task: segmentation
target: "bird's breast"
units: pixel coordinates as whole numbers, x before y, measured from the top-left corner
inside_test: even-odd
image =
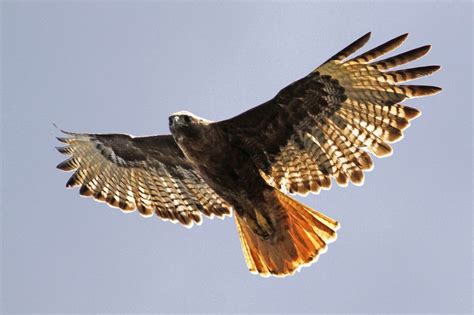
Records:
[[[213,190],[228,202],[234,205],[252,196],[257,196],[264,188],[266,184],[252,160],[248,154],[232,143],[224,134],[213,134],[209,133],[199,141],[185,143],[184,141],[180,146],[188,160],[190,161]]]

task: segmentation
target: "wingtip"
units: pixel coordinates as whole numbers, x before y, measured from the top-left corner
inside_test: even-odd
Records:
[[[341,61],[348,57],[356,51],[365,45],[369,39],[371,35],[371,32],[367,32],[367,33],[363,35],[341,50],[326,61],[325,63],[329,61]]]
[[[404,33],[397,37],[395,40],[398,40],[400,43],[400,45],[405,42],[405,41],[409,35],[409,33],[407,32],[405,33]]]
[[[56,166],[57,169],[68,172],[73,170],[77,167],[74,166],[74,162],[72,159],[68,159],[64,161],[63,161]]]
[[[59,153],[69,155],[70,153],[69,148],[71,147],[67,146],[56,146],[55,148]]]
[[[440,93],[441,89],[442,90],[440,87],[434,86],[429,86],[419,85],[417,86],[411,86],[411,90],[412,96],[410,97],[420,97],[431,96]]]
[[[432,70],[432,74],[433,73],[440,70],[441,68],[441,66],[439,65],[433,65],[431,66]]]
[[[60,137],[56,137],[57,140],[63,143],[67,144],[69,143],[67,138]]]
[[[69,134],[70,133],[62,129],[54,122],[52,123],[55,128],[61,132],[65,134]]]
[[[359,38],[357,41],[360,41],[364,43],[365,44],[370,38],[372,34],[372,32],[370,31],[368,32]]]
[[[420,50],[424,52],[424,54],[428,53],[432,48],[432,45],[430,44],[429,44],[419,47]]]
[[[406,32],[391,39],[389,42],[396,42],[401,44],[402,43],[406,40],[409,35],[409,34],[410,33]]]
[[[432,89],[433,91],[431,95],[435,95],[440,93],[442,90],[442,88],[441,87],[433,86]]]
[[[60,128],[55,122],[51,123],[53,124],[53,126],[61,132],[68,135],[74,135],[77,134],[69,131],[67,131],[65,130]]]

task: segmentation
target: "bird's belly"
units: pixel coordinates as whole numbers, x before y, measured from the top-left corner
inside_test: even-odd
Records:
[[[236,152],[229,148],[225,154],[209,155],[204,163],[196,163],[201,176],[205,179],[209,186],[226,201],[236,207],[245,207],[247,202],[260,196],[266,184],[251,159],[247,157],[240,152]]]
[[[214,191],[235,208],[248,206],[249,203],[263,197],[263,190],[268,186],[260,174],[256,166],[251,158],[246,152],[235,146],[230,142],[226,136],[219,133],[210,133],[209,136],[198,141],[181,142],[180,146],[187,159],[191,162],[198,171],[201,176]]]

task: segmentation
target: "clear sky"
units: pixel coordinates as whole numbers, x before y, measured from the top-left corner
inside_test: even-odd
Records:
[[[6,313],[57,312],[219,312],[307,312],[434,312],[471,313],[472,189],[472,2],[341,2],[207,3],[113,2],[56,2],[2,1],[2,30],[1,191],[2,277],[1,310]],[[411,32],[401,51],[432,43],[432,52],[413,66],[440,64],[442,71],[418,83],[442,86],[442,94],[408,102],[424,112],[412,125],[401,142],[394,144],[394,156],[375,162],[375,169],[367,175],[364,187],[336,188],[300,200],[342,222],[339,238],[317,262],[289,279],[261,278],[247,271],[233,219],[208,221],[190,230],[155,218],[145,219],[135,213],[127,215],[64,188],[69,175],[54,168],[63,158],[55,150],[57,132],[52,123],[71,131],[144,135],[168,133],[168,114],[184,109],[212,120],[228,118],[267,100],[285,86],[308,73],[340,49],[368,31],[373,31],[370,48],[405,32]]]

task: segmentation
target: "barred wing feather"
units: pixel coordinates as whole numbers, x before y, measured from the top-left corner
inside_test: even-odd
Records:
[[[390,156],[393,150],[389,144],[400,140],[403,136],[403,131],[410,125],[410,121],[420,115],[419,110],[400,104],[404,99],[432,95],[440,91],[439,87],[416,85],[402,85],[401,83],[429,75],[439,69],[438,65],[396,70],[391,69],[422,57],[429,51],[430,46],[425,46],[379,61],[373,61],[400,46],[406,38],[407,34],[402,35],[351,59],[346,59],[363,46],[371,36],[369,32],[335,55],[308,75],[284,88],[271,100],[240,115],[223,122],[222,126],[233,135],[233,141],[248,153],[256,163],[267,182],[280,190],[292,193],[305,194],[331,188],[332,177],[340,186],[346,186],[350,182],[357,185],[363,184],[365,171],[372,170],[373,164],[370,153],[378,157]]]
[[[215,216],[222,217],[230,214],[231,207],[214,192],[190,165],[175,142],[172,136],[133,137],[120,134],[83,134],[64,132],[69,137],[57,139],[68,146],[58,147],[58,151],[71,157],[57,166],[62,171],[75,171],[65,186],[69,187],[80,186],[80,195],[90,196],[99,201],[105,202],[126,212],[138,210],[141,215],[148,217],[155,213],[162,219],[180,223],[189,227],[195,223],[200,224],[202,220],[202,214],[211,217]]]

